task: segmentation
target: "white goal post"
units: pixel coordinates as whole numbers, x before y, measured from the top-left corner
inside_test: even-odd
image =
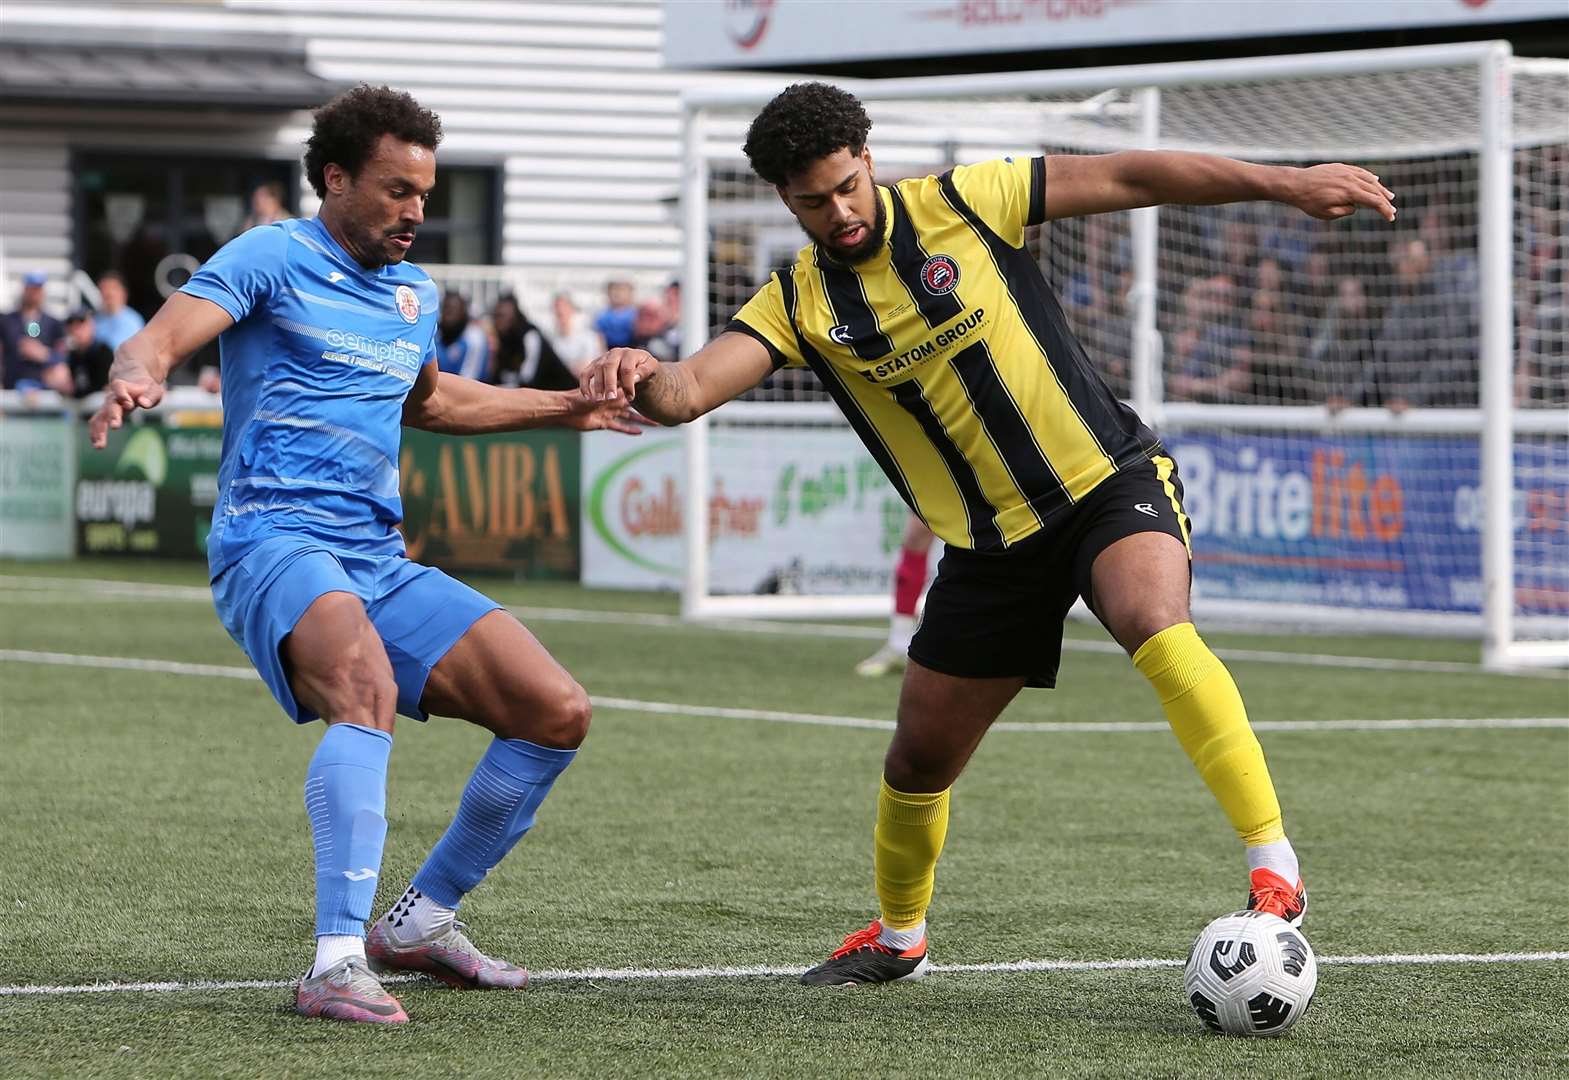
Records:
[[[1030,243],[1077,333],[1111,384],[1173,448],[1195,526],[1195,609],[1207,619],[1263,625],[1480,637],[1490,668],[1569,663],[1569,120],[1569,61],[1516,59],[1503,41],[1151,66],[837,82],[863,99],[874,125],[870,140],[881,183],[1007,154],[1096,153],[1138,148],[1197,150],[1286,165],[1342,160],[1369,166],[1396,190],[1401,213],[1392,227],[1365,214],[1325,224],[1275,204],[1155,208],[1047,224]],[[813,380],[786,373],[686,429],[684,615],[689,618],[870,616],[888,612],[888,575],[902,511],[853,448],[854,436]],[[777,88],[709,89],[684,94],[683,342],[700,346],[804,240],[770,189],[752,177],[740,149],[747,125]]]

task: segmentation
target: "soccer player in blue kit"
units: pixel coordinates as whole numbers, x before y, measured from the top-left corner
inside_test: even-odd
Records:
[[[222,248],[118,351],[103,405],[89,423],[95,447],[135,409],[157,405],[172,367],[217,336],[222,351],[224,427],[218,501],[207,547],[217,613],[287,713],[301,724],[320,718],[327,727],[307,771],[304,794],[316,853],[316,957],[297,989],[296,1008],[303,1015],[376,1023],[404,1023],[407,1014],[371,970],[418,970],[465,989],[522,987],[527,972],[478,951],[454,917],[459,904],[534,823],[536,810],[585,737],[591,709],[587,694],[514,617],[477,591],[404,555],[397,462],[402,424],[455,435],[554,426],[639,433],[639,421],[622,402],[590,401],[580,393],[497,388],[438,371],[438,290],[424,272],[404,262],[435,181],[440,120],[405,93],[360,85],[317,111],[304,166],[322,202],[319,217],[252,228]],[[366,933],[382,858],[387,763],[396,713],[424,720],[428,713],[464,718],[495,734],[463,792],[455,818],[393,908]]]

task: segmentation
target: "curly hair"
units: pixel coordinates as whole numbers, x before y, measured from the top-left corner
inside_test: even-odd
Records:
[[[435,150],[442,137],[441,120],[406,92],[361,84],[329,101],[315,112],[312,133],[306,144],[304,163],[308,179],[319,198],[326,194],[325,169],[328,163],[335,163],[355,177],[373,153],[382,135],[389,134],[400,140]]]
[[[750,125],[743,149],[756,175],[777,187],[786,183],[789,177],[805,171],[812,163],[845,147],[853,155],[861,152],[872,124],[857,97],[823,82],[807,82],[790,85],[765,106]]]

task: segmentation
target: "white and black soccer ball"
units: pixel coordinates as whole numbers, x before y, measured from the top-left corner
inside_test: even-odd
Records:
[[[1215,919],[1201,932],[1191,948],[1185,967],[1184,993],[1198,1017],[1211,1031],[1237,1036],[1277,1036],[1289,1030],[1306,1012],[1316,987],[1317,969],[1314,952],[1302,933],[1277,916],[1257,911],[1240,911]]]

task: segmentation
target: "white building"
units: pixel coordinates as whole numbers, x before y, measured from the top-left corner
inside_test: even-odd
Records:
[[[49,271],[52,301],[64,305],[73,272],[121,269],[144,312],[241,226],[249,190],[270,180],[284,183],[295,212],[312,213],[316,204],[298,164],[313,104],[360,80],[407,89],[444,119],[440,182],[414,259],[424,265],[500,266],[539,318],[550,290],[569,286],[584,305],[597,306],[605,279],[625,275],[647,292],[669,279],[678,267],[679,92],[706,81],[738,78],[664,70],[661,58],[662,12],[657,0],[439,0],[71,0],[6,0],[0,7],[0,310],[10,305],[21,273]],[[499,285],[496,274],[454,272],[483,302]]]

